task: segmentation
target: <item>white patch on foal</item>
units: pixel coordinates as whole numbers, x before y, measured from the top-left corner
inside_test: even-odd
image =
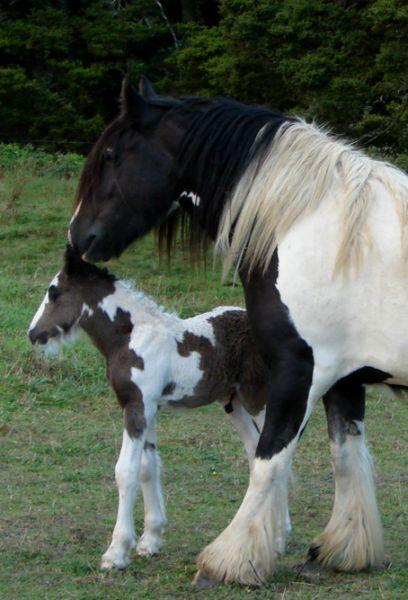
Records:
[[[44,297],[33,318],[28,329],[28,333],[33,330],[42,316],[47,305],[50,302],[48,289]],[[52,280],[49,285],[49,287],[58,285],[58,283],[60,272],[58,272]]]

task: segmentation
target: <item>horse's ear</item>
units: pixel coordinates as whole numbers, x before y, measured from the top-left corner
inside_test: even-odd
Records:
[[[133,116],[137,116],[142,119],[147,112],[148,108],[147,104],[143,98],[136,90],[131,84],[127,75],[123,80],[122,83],[120,98],[120,102],[122,113]]]
[[[138,85],[139,92],[143,98],[150,99],[157,98],[157,95],[151,83],[148,79],[148,78],[143,75],[142,75]]]

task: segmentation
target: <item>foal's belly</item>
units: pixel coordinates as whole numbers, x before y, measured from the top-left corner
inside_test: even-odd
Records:
[[[359,270],[343,275],[332,276],[339,243],[340,217],[333,207],[333,203],[325,203],[313,214],[291,229],[278,248],[279,270],[277,285],[282,300],[288,308],[292,320],[299,334],[312,348],[316,366],[333,378],[337,379],[365,366],[376,368],[389,375],[390,381],[404,385],[408,384],[408,272],[402,258],[399,220],[388,198],[376,204],[368,222],[372,245],[366,247],[364,260]]]

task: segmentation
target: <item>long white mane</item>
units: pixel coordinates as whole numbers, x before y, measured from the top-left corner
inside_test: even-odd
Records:
[[[401,239],[403,246],[403,254],[407,255],[408,235],[408,177],[396,168],[384,162],[374,160],[357,150],[352,145],[336,139],[315,125],[300,120],[294,123],[285,123],[277,132],[267,151],[252,162],[238,183],[222,214],[215,251],[223,256],[223,271],[225,276],[232,266],[246,265],[250,271],[256,266],[266,270],[276,248],[284,236],[297,220],[317,209],[321,202],[334,194],[337,202],[341,203],[342,221],[340,225],[341,237],[334,273],[341,271],[349,264],[359,265],[369,237],[364,230],[368,214],[375,197],[371,184],[374,179],[381,182],[393,199],[401,224]]]

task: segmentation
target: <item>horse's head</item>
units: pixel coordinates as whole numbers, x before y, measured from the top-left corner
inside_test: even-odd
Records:
[[[67,245],[64,265],[51,282],[42,302],[33,318],[28,331],[29,338],[33,345],[37,345],[47,352],[52,353],[58,349],[61,343],[68,341],[73,337],[81,322],[81,318],[92,314],[98,303],[107,295],[113,293],[115,278],[107,272],[83,261],[77,252]]]
[[[158,97],[147,80],[143,79],[137,92],[126,79],[122,87],[121,100],[122,107],[121,114],[110,124],[97,141],[86,161],[78,189],[76,210],[70,224],[68,235],[73,247],[89,262],[106,261],[119,254],[133,241],[146,233],[166,216],[177,197],[176,150],[177,129],[173,122],[164,116],[179,102],[175,100]]]

